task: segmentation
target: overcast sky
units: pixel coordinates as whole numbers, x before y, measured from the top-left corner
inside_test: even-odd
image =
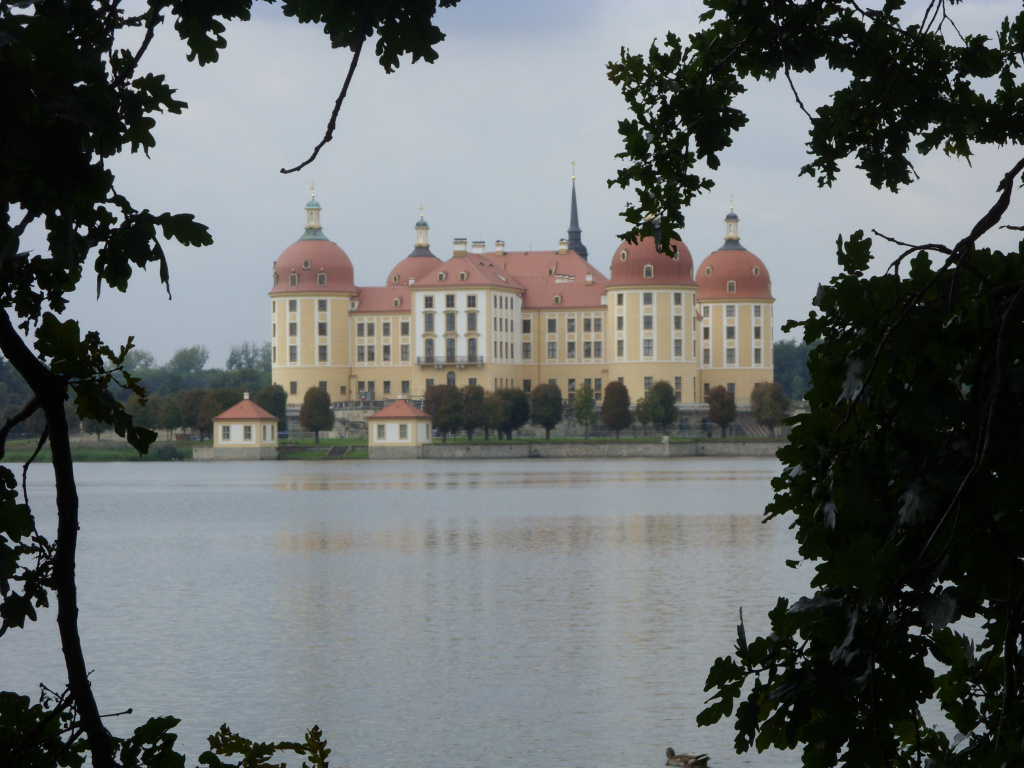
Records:
[[[204,249],[169,247],[173,300],[168,301],[154,271],[137,276],[126,296],[106,289],[98,302],[88,278],[69,310],[114,345],[134,334],[137,345],[164,363],[178,348],[202,342],[211,350],[210,366],[222,366],[233,343],[269,340],[271,273],[275,257],[302,234],[310,183],[315,180],[325,233],[349,254],[358,286],[382,285],[391,267],[411,251],[421,203],[435,254],[448,258],[453,238],[505,242],[509,250],[554,248],[568,226],[572,163],[575,159],[580,221],[591,262],[607,276],[628,192],[606,185],[618,167],[617,121],[627,116],[624,103],[605,71],[622,46],[643,51],[668,29],[684,35],[694,30],[701,6],[686,0],[466,0],[438,15],[446,35],[436,64],[404,64],[388,76],[370,55],[363,58],[340,116],[338,131],[314,165],[294,175],[282,175],[278,169],[300,163],[319,140],[350,62],[350,52],[331,49],[322,31],[287,20],[273,7],[260,6],[253,21],[228,28],[228,47],[218,64],[201,68],[186,61],[184,48],[166,25],[145,60],[151,71],[164,72],[190,109],[159,118],[152,158],[131,155],[115,161],[119,192],[153,211],[191,212],[211,228],[216,244]],[[777,331],[787,319],[805,317],[817,286],[836,272],[835,243],[837,235],[874,227],[904,241],[956,241],[994,200],[995,185],[1015,159],[993,151],[975,158],[973,169],[935,157],[918,163],[923,180],[896,196],[873,190],[852,166],[833,190],[820,191],[813,180],[796,176],[804,157],[805,121],[785,87],[756,83],[741,104],[753,118],[734,147],[725,153],[717,187],[691,209],[683,236],[696,264],[721,245],[732,194],[743,244],[763,259],[772,276]],[[989,1],[962,9],[962,28],[988,29],[1015,4]],[[828,76],[800,84],[806,102],[817,103],[828,96]],[[1004,231],[987,244],[1006,248],[1017,240]],[[1021,205],[1015,200],[1009,215],[1019,224]]]

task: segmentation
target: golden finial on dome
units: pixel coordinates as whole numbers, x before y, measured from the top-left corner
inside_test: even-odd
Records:
[[[730,192],[730,211],[734,210],[734,194]]]
[[[311,194],[311,199],[315,199],[315,180],[311,180],[310,188]]]
[[[571,160],[572,170],[572,179],[574,182],[575,178],[575,168],[576,162],[574,159],[572,162]]]

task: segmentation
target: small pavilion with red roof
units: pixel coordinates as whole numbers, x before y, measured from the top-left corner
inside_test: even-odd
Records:
[[[404,458],[421,458],[421,445],[431,444],[431,416],[404,399],[400,399],[392,402],[371,416],[367,417],[369,428],[369,459]]]
[[[250,399],[249,393],[245,393],[241,401],[213,418],[213,447],[204,458],[219,460],[257,460],[277,458],[278,438],[277,432],[278,418],[258,405]]]

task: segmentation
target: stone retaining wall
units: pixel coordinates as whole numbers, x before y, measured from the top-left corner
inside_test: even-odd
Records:
[[[780,441],[741,441],[697,440],[690,442],[635,443],[631,442],[553,443],[542,442],[528,443],[484,442],[472,444],[434,444],[421,446],[421,458],[430,459],[554,458],[648,458],[704,456],[773,456],[784,443]]]

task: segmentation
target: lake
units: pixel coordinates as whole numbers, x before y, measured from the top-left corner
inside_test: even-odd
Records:
[[[151,715],[175,714],[190,766],[221,722],[255,740],[298,739],[306,727],[319,723],[332,748],[331,765],[352,768],[509,765],[532,766],[663,766],[665,747],[710,753],[714,766],[790,766],[800,763],[796,753],[732,755],[732,725],[697,729],[706,672],[715,657],[732,651],[741,606],[750,636],[767,628],[766,612],[780,595],[802,595],[811,572],[784,567],[796,548],[786,522],[761,523],[776,459],[692,459],[79,464],[77,470],[82,510],[79,574],[82,638],[101,712],[135,711],[108,723],[124,735]],[[60,688],[64,678],[52,614],[29,629],[0,638],[0,681],[4,687],[31,693],[41,681]],[[53,528],[51,468],[41,464],[30,471],[30,497],[44,532]]]

